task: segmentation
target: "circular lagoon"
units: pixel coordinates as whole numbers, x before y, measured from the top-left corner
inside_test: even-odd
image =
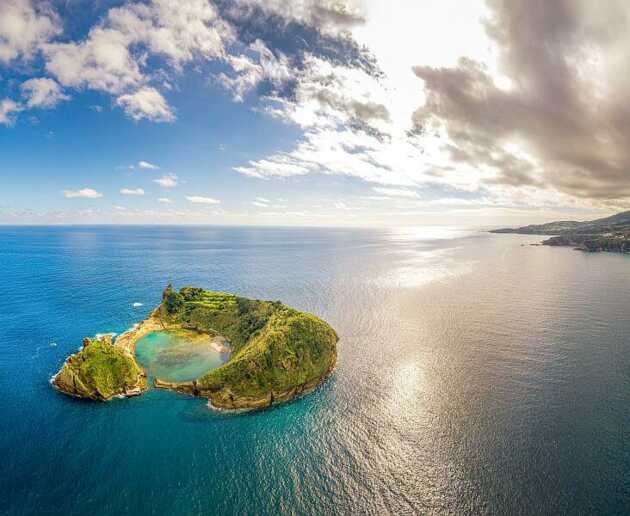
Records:
[[[137,342],[135,352],[137,360],[146,370],[149,376],[168,381],[177,382],[190,381],[196,379],[205,373],[222,365],[228,360],[230,355],[227,341],[221,336],[215,337],[194,332],[184,331],[171,332],[165,331],[156,331],[148,334]]]

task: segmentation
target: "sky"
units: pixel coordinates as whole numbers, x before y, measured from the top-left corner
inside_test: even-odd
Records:
[[[590,219],[630,208],[630,78],[624,71],[630,56],[630,7],[623,0],[435,0],[144,0],[1,0],[0,13],[0,224],[187,224],[357,226],[457,225],[498,226],[564,219]]]

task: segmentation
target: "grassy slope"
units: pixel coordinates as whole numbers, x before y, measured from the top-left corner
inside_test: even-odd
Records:
[[[206,374],[197,381],[201,389],[215,390],[228,389],[236,395],[255,397],[274,390],[278,391],[292,388],[323,376],[335,362],[337,335],[327,323],[310,314],[291,309],[278,302],[251,300],[229,294],[185,288],[178,293],[166,293],[162,312],[169,320],[201,330],[220,333],[232,342],[234,350],[231,360],[223,366]],[[177,296],[170,301],[167,296]]]
[[[140,381],[142,371],[133,360],[120,349],[107,342],[93,340],[82,351],[74,355],[65,363],[57,377],[55,382],[61,389],[74,394],[95,399],[107,399],[136,387]]]

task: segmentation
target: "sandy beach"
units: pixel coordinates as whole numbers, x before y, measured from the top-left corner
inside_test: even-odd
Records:
[[[158,310],[157,309],[152,312],[148,318],[139,323],[116,338],[114,344],[115,345],[122,348],[133,356],[135,352],[135,346],[138,340],[150,333],[156,331],[167,330],[168,326],[164,324],[159,316]]]

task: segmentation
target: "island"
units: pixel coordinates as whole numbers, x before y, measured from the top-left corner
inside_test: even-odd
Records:
[[[560,221],[537,225],[532,225],[516,228],[505,228],[492,230],[491,233],[509,233],[531,235],[543,235],[552,237],[542,241],[542,245],[555,246],[569,246],[579,250],[590,252],[615,252],[626,253],[630,252],[630,210],[609,217],[588,221]]]
[[[138,362],[135,352],[137,341],[156,332],[175,332],[206,337],[223,352],[229,351],[229,357],[225,363],[189,381],[171,381],[155,377],[152,382],[155,387],[207,398],[211,406],[218,409],[257,409],[288,401],[314,389],[329,376],[336,364],[338,335],[330,325],[314,315],[291,308],[278,301],[264,301],[187,286],[177,291],[169,284],[163,293],[160,305],[152,311],[148,318],[114,339],[109,335],[84,340],[82,349],[68,358],[50,383],[61,392],[75,397],[104,401],[117,397],[138,396],[148,389],[148,374]]]

